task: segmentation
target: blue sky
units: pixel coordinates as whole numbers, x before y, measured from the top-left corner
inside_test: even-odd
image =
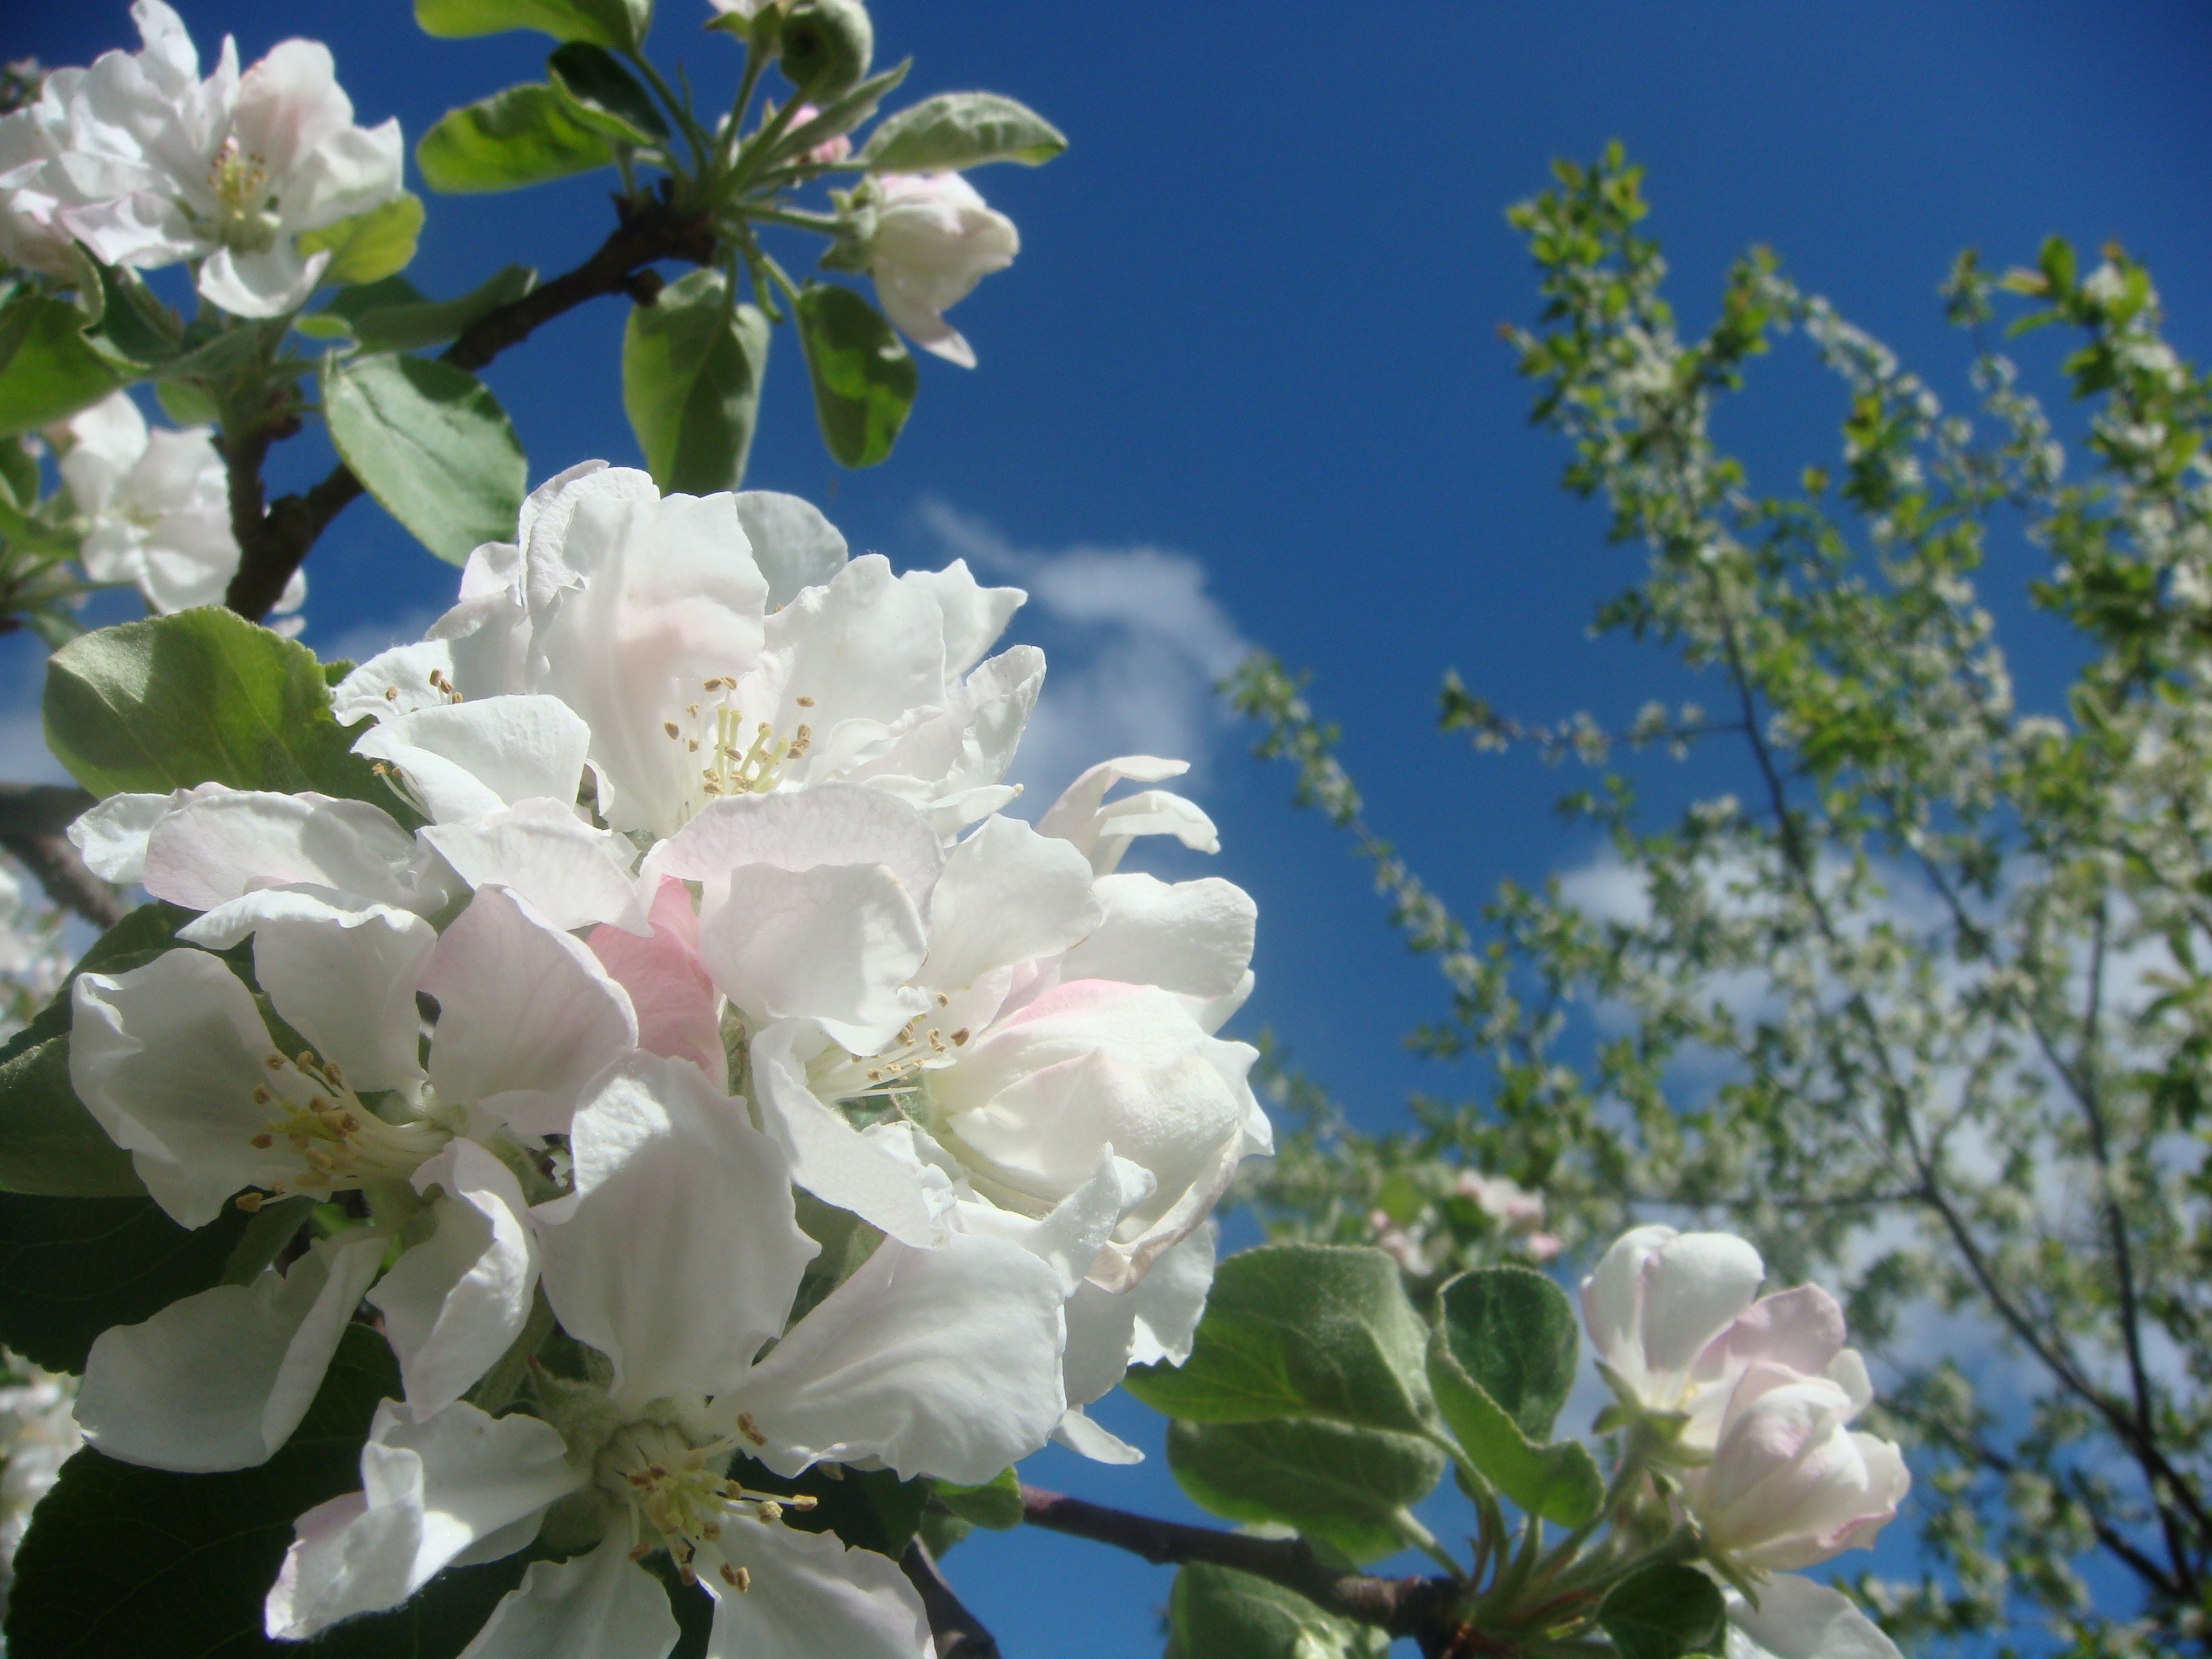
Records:
[[[1316,704],[1340,723],[1373,822],[1464,912],[1506,875],[1532,879],[1590,856],[1547,811],[1565,779],[1527,759],[1472,756],[1433,732],[1428,713],[1443,670],[1532,719],[1589,708],[1610,722],[1686,687],[1656,659],[1584,635],[1593,604],[1630,578],[1636,553],[1604,545],[1601,512],[1558,492],[1559,443],[1525,424],[1526,395],[1495,327],[1533,314],[1530,268],[1501,210],[1543,184],[1552,155],[1589,156],[1615,136],[1643,162],[1685,323],[1703,324],[1728,259],[1758,241],[1960,401],[1965,346],[1942,326],[1934,288],[1960,245],[2017,264],[2053,230],[2088,246],[2116,237],[2152,264],[2185,355],[2212,346],[2212,9],[2179,3],[879,3],[879,60],[915,56],[910,93],[981,86],[1022,97],[1070,134],[1071,152],[1044,170],[988,169],[975,182],[1022,227],[1024,253],[955,313],[981,360],[972,374],[926,358],[914,422],[886,465],[841,475],[819,447],[793,340],[778,337],[750,480],[822,503],[854,544],[912,566],[966,551],[1038,593],[1018,631],[1048,646],[1055,665],[1030,783],[1123,747],[1187,746],[1225,842],[1217,866],[1261,902],[1260,990],[1239,1027],[1271,1026],[1365,1124],[1394,1122],[1408,1089],[1456,1086],[1399,1045],[1440,999],[1428,971],[1389,939],[1362,874],[1320,823],[1287,811],[1285,775],[1253,765],[1204,687],[1249,641],[1314,670]],[[447,107],[539,73],[540,36],[429,41],[393,0],[182,0],[205,54],[228,27],[249,60],[295,32],[329,40],[364,122],[397,114],[411,138]],[[1168,1576],[1091,1547],[1026,1533],[963,1545],[951,1571],[1013,1656],[1152,1651]],[[617,396],[620,309],[606,301],[552,325],[487,374],[528,447],[533,480],[586,456],[636,460]],[[512,259],[564,270],[604,234],[605,181],[594,177],[504,197],[433,199],[415,282],[448,295]],[[313,555],[310,640],[324,648],[409,631],[449,599],[454,577],[366,501],[351,507]],[[1771,480],[1829,453],[1840,398],[1788,348],[1721,428]],[[121,0],[19,4],[0,46],[79,64],[131,33]],[[1030,1477],[1133,1506],[1186,1512],[1157,1459],[1137,1472],[1096,1471],[1051,1451]],[[696,0],[665,0],[655,54],[684,60],[701,89],[726,88],[736,52],[695,27]],[[2000,604],[2030,697],[2047,700],[2064,643],[2011,599]],[[330,458],[313,434],[285,447],[272,471],[281,488],[318,477]],[[36,653],[18,640],[0,658],[0,692],[35,698]],[[2000,550],[1990,586],[2014,592],[2033,567],[2027,550]],[[34,764],[20,720],[0,752],[18,773]],[[1126,1401],[1103,1413],[1117,1429],[1158,1444]]]

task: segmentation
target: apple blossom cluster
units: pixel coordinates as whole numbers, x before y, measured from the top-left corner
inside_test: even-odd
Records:
[[[317,42],[288,40],[241,73],[234,41],[226,36],[214,71],[203,79],[198,53],[179,15],[162,0],[135,0],[131,11],[143,41],[138,52],[106,52],[87,68],[51,71],[33,103],[0,119],[0,259],[33,270],[70,276],[81,244],[104,263],[143,270],[191,261],[201,296],[239,318],[276,318],[299,308],[333,258],[329,248],[303,253],[297,237],[379,208],[402,194],[402,142],[397,121],[360,128],[326,47]]]
[[[78,559],[93,581],[135,586],[153,611],[162,615],[220,602],[240,559],[232,525],[226,470],[210,428],[151,428],[129,393],[118,391],[56,426],[46,434],[63,482],[83,525]],[[304,573],[295,571],[276,605],[276,632],[297,634],[307,587]]]
[[[1255,1051],[1215,1034],[1250,989],[1255,906],[1223,879],[1168,883],[1117,867],[1139,836],[1215,849],[1212,823],[1162,784],[1183,767],[1140,756],[1093,767],[1032,825],[1006,815],[1006,773],[1045,671],[1034,647],[988,653],[1023,594],[979,585],[963,564],[898,575],[798,499],[767,493],[664,497],[645,474],[586,463],[529,496],[514,542],[477,548],[454,606],[421,640],[366,661],[335,688],[334,709],[392,790],[392,805],[205,786],[102,801],[70,833],[91,868],[197,914],[152,962],[76,981],[69,1067],[76,1094],[179,1225],[295,1205],[311,1241],[254,1279],[192,1294],[94,1343],[77,1410],[88,1441],[112,1458],[185,1472],[252,1468],[285,1445],[350,1325],[372,1318],[396,1354],[404,1395],[379,1407],[354,1491],[304,1513],[265,1607],[269,1633],[294,1640],[410,1598],[445,1567],[538,1551],[469,1651],[480,1659],[572,1651],[660,1659],[678,1631],[653,1556],[717,1599],[712,1653],[926,1654],[922,1606],[894,1562],[786,1523],[810,1502],[758,1485],[826,1462],[981,1484],[1052,1437],[1107,1462],[1138,1455],[1084,1415],[1133,1363],[1182,1363],[1212,1282],[1211,1211],[1242,1160],[1272,1146],[1246,1075]],[[873,1249],[825,1281],[816,1232],[836,1212]]]
[[[49,1372],[4,1351],[0,1351],[0,1607],[3,1607],[15,1554],[27,1527],[33,1508],[54,1484],[61,1467],[83,1442],[72,1414],[77,1379],[67,1375]]]
[[[1846,1344],[1844,1310],[1828,1291],[1810,1285],[1759,1297],[1765,1268],[1757,1251],[1740,1237],[1653,1225],[1633,1229],[1613,1245],[1581,1286],[1583,1319],[1616,1402],[1599,1424],[1630,1430],[1629,1455],[1644,1460],[1698,1534],[1706,1560],[1725,1581],[1732,1654],[1883,1656],[1897,1650],[1841,1593],[1797,1572],[1867,1544],[1895,1516],[1911,1484],[1899,1447],[1850,1425],[1872,1402],[1873,1390],[1863,1358]]]

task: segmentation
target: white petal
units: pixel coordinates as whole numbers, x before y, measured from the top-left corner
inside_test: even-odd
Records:
[[[215,1219],[231,1196],[249,1185],[270,1186],[298,1172],[296,1164],[273,1150],[256,1150],[250,1139],[264,1130],[275,1109],[253,1099],[264,1079],[263,1060],[275,1051],[251,993],[221,960],[198,950],[184,947],[120,975],[85,973],[75,981],[70,1062],[72,1089],[116,1145],[131,1152],[137,1174],[164,1211],[182,1227],[197,1229]]]
[[[538,798],[464,823],[429,825],[417,833],[470,886],[501,885],[527,898],[552,925],[563,931],[604,922],[641,934],[646,929],[645,911],[627,872],[635,852],[625,839],[584,823],[561,800]]]
[[[1155,1259],[1144,1278],[1130,1292],[1137,1315],[1130,1358],[1132,1364],[1152,1364],[1164,1362],[1179,1366],[1187,1359],[1210,1291],[1216,1259],[1217,1226],[1210,1219]]]
[[[754,863],[733,873],[724,902],[702,916],[701,957],[715,984],[738,1006],[758,1020],[811,1018],[848,1050],[864,1054],[878,1049],[922,1004],[920,997],[901,991],[922,963],[923,930],[908,890],[884,865],[821,866],[798,872]]]
[[[466,820],[534,797],[572,804],[576,797],[592,734],[582,720],[556,697],[512,695],[434,707],[397,716],[373,727],[355,744],[355,753],[388,762],[401,770],[434,820],[441,823]]]
[[[419,1193],[437,1187],[446,1194],[434,1206],[435,1231],[405,1251],[368,1299],[386,1314],[386,1333],[399,1360],[406,1400],[419,1419],[431,1416],[458,1399],[485,1374],[521,1333],[530,1313],[538,1273],[537,1243],[525,1219],[526,1206],[514,1175],[496,1158],[471,1140],[457,1140],[416,1171],[414,1184]]]
[[[736,1383],[763,1343],[779,1333],[815,1243],[796,1227],[787,1165],[774,1145],[747,1121],[743,1105],[716,1094],[690,1063],[636,1053],[607,1073],[577,1109],[570,1132],[575,1193],[538,1209],[545,1290],[565,1328],[613,1361],[617,1403],[634,1407],[671,1395],[722,1393]]]
[[[1644,1269],[1640,1333],[1646,1361],[1657,1372],[1684,1372],[1713,1339],[1752,1304],[1765,1273],[1759,1253],[1741,1238],[1721,1233],[1684,1234],[1666,1242]]]
[[[366,660],[347,675],[332,691],[332,712],[339,726],[349,727],[365,717],[379,720],[448,705],[448,696],[430,682],[433,672],[450,679],[453,672],[451,646],[444,640],[426,640],[389,648]]]
[[[301,163],[313,150],[352,124],[353,106],[336,81],[333,56],[322,43],[295,39],[281,42],[240,78],[233,128],[241,149],[260,160],[276,178],[281,179]]]
[[[227,246],[217,249],[199,268],[198,288],[202,296],[234,316],[254,319],[274,319],[297,310],[310,297],[333,255],[327,248],[303,258],[288,237],[280,237],[272,246],[258,253],[240,253]]]
[[[291,795],[255,791],[224,791],[190,799],[153,826],[145,856],[142,880],[149,894],[196,910],[207,910],[259,888],[302,884],[332,889],[368,901],[421,910],[422,904],[409,873],[415,854],[413,840],[387,813],[369,804],[305,792]]]
[[[730,799],[712,802],[673,836],[655,848],[646,860],[646,872],[710,884],[721,882],[741,866],[757,865],[797,872],[822,866],[884,865],[895,873],[917,908],[926,906],[945,860],[937,836],[912,809],[876,791],[849,786],[823,786],[802,792]]]
[[[164,794],[124,793],[110,796],[79,817],[70,827],[67,835],[96,876],[120,885],[137,884],[142,879],[149,836],[155,824],[174,809],[202,795],[229,793],[223,785],[206,784]]]
[[[592,1552],[562,1562],[541,1561],[531,1564],[519,1588],[504,1596],[459,1659],[665,1659],[681,1634],[664,1587],[650,1572],[629,1559],[628,1534],[617,1528]]]
[[[1154,984],[1180,994],[1212,1000],[1238,990],[1247,975],[1255,941],[1257,908],[1247,893],[1230,882],[1213,877],[1170,885],[1146,874],[1116,874],[1098,878],[1096,890],[1103,911],[1100,925],[1067,954],[1061,969],[1064,980],[1099,979]]]
[[[993,816],[954,849],[930,900],[928,956],[921,982],[945,991],[968,986],[988,970],[1068,951],[1099,926],[1103,915],[1087,859],[1065,841],[1043,836],[1019,820]]]
[[[1081,1407],[1071,1407],[1054,1431],[1053,1439],[1089,1460],[1111,1465],[1133,1465],[1145,1462],[1144,1452],[1116,1437],[1085,1415]]]
[[[88,1441],[107,1456],[146,1466],[197,1474],[243,1468],[262,1464],[283,1445],[307,1412],[356,1308],[382,1261],[384,1240],[358,1233],[319,1242],[283,1274],[267,1270],[251,1285],[224,1285],[181,1298],[141,1324],[111,1328],[94,1341],[75,1412]]]
[[[946,677],[962,676],[981,661],[1029,595],[1017,587],[985,587],[976,582],[963,559],[957,559],[940,571],[910,571],[901,575],[901,581],[929,592],[938,604],[943,617]]]
[[[732,1562],[747,1567],[752,1582],[744,1594],[726,1592],[714,1583],[718,1603],[705,1659],[930,1659],[935,1651],[927,1616],[918,1595],[895,1561],[870,1551],[848,1547],[832,1534],[807,1533],[745,1519],[727,1522],[721,1547]]]
[[[839,775],[895,793],[925,811],[940,834],[956,833],[960,826],[1006,805],[1014,793],[999,782],[1009,767],[1044,680],[1044,654],[1034,647],[1018,646],[978,667],[946,700],[941,711],[923,715],[878,753],[845,767]]]
[[[560,1435],[544,1420],[519,1413],[495,1419],[463,1401],[422,1422],[392,1401],[380,1403],[362,1454],[363,1489],[312,1509],[295,1523],[296,1536],[264,1606],[265,1629],[277,1639],[301,1640],[349,1615],[395,1607],[473,1546],[510,1528],[584,1484],[589,1476],[569,1467]]]
[[[607,1065],[635,1047],[638,1028],[627,997],[583,944],[556,928],[520,897],[498,886],[486,886],[444,933],[420,984],[441,1006],[429,1060],[429,1077],[442,1099],[473,1104],[531,1133],[565,1133],[580,1093]]]
[[[210,245],[195,233],[175,202],[149,191],[137,191],[85,206],[64,208],[59,216],[65,227],[105,263],[143,270],[155,269],[202,255]]]
[[[771,1024],[751,1039],[749,1055],[763,1127],[787,1159],[793,1181],[830,1205],[848,1210],[902,1242],[925,1249],[941,1242],[945,1231],[927,1196],[920,1171],[901,1162],[808,1089],[805,1064],[793,1054],[793,1047],[813,1031],[808,1022],[793,1020]]]
[[[1106,1149],[1102,1152],[1094,1175],[1039,1218],[985,1202],[963,1203],[956,1212],[960,1231],[1009,1238],[1052,1266],[1061,1281],[1063,1297],[1074,1294],[1124,1214],[1152,1195],[1156,1183],[1151,1172]]]
[[[1128,756],[1093,765],[1077,779],[1038,821],[1039,832],[1071,841],[1092,859],[1094,869],[1102,874],[1112,872],[1132,834],[1163,830],[1177,834],[1200,850],[1218,850],[1210,820],[1188,803],[1164,792],[1149,792],[1115,804],[1114,817],[1127,820],[1130,816],[1130,800],[1144,802],[1139,816],[1150,827],[1141,831],[1131,822],[1118,823],[1109,834],[1107,812],[1102,805],[1105,793],[1119,781],[1157,782],[1187,773],[1188,763],[1146,756]]]
[[[955,1233],[936,1249],[918,1250],[886,1239],[861,1268],[790,1330],[746,1382],[738,1398],[770,1441],[757,1455],[771,1468],[790,1475],[818,1461],[854,1462],[876,1456],[905,1479],[925,1473],[963,1484],[979,1484],[1042,1445],[1066,1408],[1060,1364],[1065,1332],[1060,1279],[1050,1266],[1007,1240]]]
[[[1080,1285],[1066,1305],[1067,1337],[1063,1364],[1064,1384],[1070,1407],[1077,1410],[1104,1396],[1121,1382],[1130,1360],[1135,1323],[1135,1310],[1132,1292],[1115,1293],[1087,1283]]]
[[[296,890],[264,890],[216,908],[179,931],[179,937],[214,950],[226,950],[250,933],[254,940],[255,979],[265,988],[279,1016],[307,1039],[322,1057],[337,1062],[348,1084],[357,1090],[396,1089],[422,1077],[417,1056],[420,1019],[414,998],[423,970],[439,940],[434,929],[418,915],[386,906],[342,907]]]
[[[766,621],[763,674],[742,678],[736,697],[751,715],[787,733],[803,720],[811,726],[816,745],[835,751],[846,744],[839,728],[850,721],[863,721],[879,734],[915,707],[942,704],[947,687],[945,617],[929,589],[899,580],[882,556],[870,554],[850,561],[825,585],[805,590]]]
[[[767,586],[766,607],[772,611],[790,603],[803,588],[830,582],[848,561],[846,539],[815,506],[798,496],[771,491],[739,491],[734,498],[738,517]]]
[[[400,192],[403,172],[403,141],[398,120],[389,119],[371,130],[351,125],[329,137],[304,159],[288,184],[282,210],[288,228],[315,228],[371,210],[396,197]]]
[[[1840,1591],[1796,1575],[1778,1573],[1759,1588],[1759,1604],[1755,1609],[1740,1592],[1729,1587],[1723,1590],[1730,1626],[1726,1638],[1726,1659],[1902,1659],[1895,1644]]]

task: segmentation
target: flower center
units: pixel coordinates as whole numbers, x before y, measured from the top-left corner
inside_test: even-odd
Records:
[[[702,682],[703,700],[685,705],[682,719],[664,720],[663,730],[675,749],[684,821],[712,800],[727,796],[770,793],[779,785],[787,767],[805,755],[811,742],[811,726],[801,722],[788,738],[780,738],[768,721],[747,724],[741,710],[730,701],[738,684],[735,677],[725,675]],[[795,699],[801,708],[811,708],[814,699],[804,696]]]
[[[270,175],[264,159],[258,155],[242,152],[235,137],[227,137],[210,166],[207,183],[218,201],[210,233],[215,239],[240,252],[259,252],[274,245],[280,226],[269,191]]]
[[[911,1087],[921,1071],[951,1060],[954,1051],[968,1042],[971,1032],[964,1027],[946,1033],[931,1022],[936,1013],[948,1006],[950,999],[939,992],[933,996],[935,1008],[908,1021],[882,1049],[872,1055],[858,1056],[831,1048],[809,1066],[809,1082],[817,1091],[842,1100],[889,1094]]]
[[[750,1491],[725,1475],[730,1457],[744,1442],[738,1436],[695,1446],[671,1425],[642,1421],[619,1430],[599,1452],[594,1474],[600,1488],[620,1501],[630,1519],[632,1559],[641,1560],[656,1548],[666,1548],[686,1583],[697,1583],[702,1567],[729,1587],[743,1593],[750,1583],[748,1570],[729,1559],[722,1543],[726,1525],[732,1520],[769,1525],[780,1523],[786,1510],[809,1510],[817,1502],[811,1495],[784,1496]],[[749,1418],[739,1418],[741,1436],[751,1428]]]
[[[250,1143],[261,1151],[284,1146],[298,1164],[300,1173],[270,1187],[266,1195],[249,1191],[234,1200],[240,1208],[255,1212],[269,1199],[301,1193],[325,1198],[337,1191],[357,1188],[371,1179],[407,1180],[451,1139],[451,1131],[429,1121],[392,1124],[364,1104],[345,1082],[337,1066],[304,1050],[295,1060],[272,1051],[264,1058],[265,1079],[253,1089],[254,1102],[276,1112]]]

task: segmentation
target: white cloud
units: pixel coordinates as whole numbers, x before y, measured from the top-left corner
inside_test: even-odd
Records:
[[[1230,721],[1212,687],[1252,649],[1222,606],[1206,591],[1206,567],[1194,557],[1147,545],[1111,549],[1081,545],[1051,553],[1017,549],[985,521],[932,500],[919,507],[921,521],[947,556],[965,557],[981,577],[1013,580],[1029,591],[1030,602],[1017,617],[1009,637],[1042,645],[1049,662],[1045,690],[1023,741],[1011,780],[1026,786],[1032,801],[1048,803],[1083,769],[1103,758],[1141,752],[1189,760],[1198,784]]]

